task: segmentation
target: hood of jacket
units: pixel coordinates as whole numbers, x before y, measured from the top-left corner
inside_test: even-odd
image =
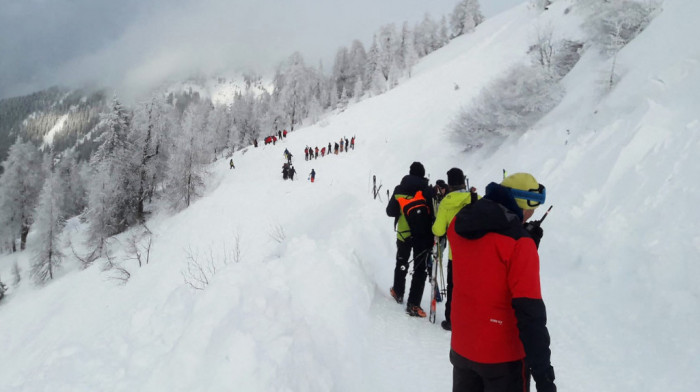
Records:
[[[489,233],[497,233],[506,235],[510,237],[517,238],[527,235],[522,226],[522,212],[507,188],[495,183],[490,183],[486,189],[486,193],[484,197],[460,210],[455,219],[455,232],[466,239],[478,239]]]

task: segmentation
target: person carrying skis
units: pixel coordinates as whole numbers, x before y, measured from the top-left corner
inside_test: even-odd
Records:
[[[546,190],[530,173],[516,173],[507,177],[499,184],[492,182],[487,186],[484,197],[459,211],[446,232],[452,251],[454,288],[452,302],[452,329],[450,359],[453,366],[453,391],[528,391],[530,375],[535,379],[537,392],[556,392],[554,369],[550,362],[550,338],[546,324],[547,318],[540,285],[538,245],[543,233],[539,224],[525,222],[532,217],[535,209],[545,201]]]
[[[473,202],[471,193],[466,190],[465,177],[461,169],[457,168],[452,168],[447,172],[448,184],[448,192],[444,197],[438,208],[435,221],[432,227],[432,232],[436,237],[436,241],[439,245],[441,237],[445,236],[448,228],[455,215],[465,206]],[[453,291],[452,254],[451,248],[448,252],[447,277],[447,298],[445,304],[445,319],[441,324],[442,328],[446,330],[451,330],[451,303]]]
[[[406,278],[410,261],[411,251],[413,251],[413,275],[407,302],[406,312],[411,316],[418,317],[426,317],[426,313],[420,306],[426,281],[428,261],[433,243],[433,236],[430,228],[434,215],[424,216],[428,219],[426,228],[410,226],[401,204],[405,200],[410,198],[417,199],[421,197],[425,199],[424,203],[432,210],[433,200],[433,192],[425,177],[425,170],[421,162],[413,162],[410,167],[409,174],[403,177],[400,184],[395,187],[393,194],[389,199],[386,209],[386,214],[394,219],[394,223],[397,233],[397,250],[393,284],[389,292],[397,303],[402,304],[404,298]]]
[[[315,174],[316,174],[314,169],[312,169],[312,171],[310,173],[309,178],[312,183],[314,182],[315,178]]]

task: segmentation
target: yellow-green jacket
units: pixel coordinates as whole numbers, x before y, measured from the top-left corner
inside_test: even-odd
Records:
[[[469,191],[465,190],[457,190],[449,193],[444,197],[440,204],[436,215],[436,219],[432,227],[432,231],[435,236],[440,237],[444,236],[451,222],[459,211],[465,206],[471,203],[471,195]],[[450,246],[448,259],[452,260],[451,250]]]

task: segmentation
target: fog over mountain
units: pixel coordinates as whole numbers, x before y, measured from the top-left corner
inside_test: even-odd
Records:
[[[380,25],[388,23],[419,22],[427,11],[435,20],[451,12],[457,0],[435,0],[428,3],[420,0],[344,1],[293,0],[282,2],[266,0],[257,1],[189,0],[125,0],[118,2],[99,0],[68,0],[40,1],[4,0],[0,12],[0,98],[22,95],[57,84],[75,87],[88,83],[115,86],[124,96],[137,94],[168,78],[176,79],[190,76],[195,72],[209,73],[247,70],[270,72],[277,63],[295,51],[300,51],[309,64],[322,63],[329,68],[337,48],[358,38],[367,44]],[[526,0],[495,0],[482,2],[483,13],[488,17]]]

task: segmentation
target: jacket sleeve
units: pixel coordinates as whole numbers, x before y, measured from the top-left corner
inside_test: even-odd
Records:
[[[551,353],[550,348],[550,336],[546,327],[547,319],[545,305],[541,297],[541,293],[539,273],[539,258],[534,242],[529,238],[520,238],[510,259],[510,270],[508,274],[508,283],[513,295],[512,304],[516,316],[519,335],[526,353],[526,360],[532,371],[533,377],[537,379],[552,369],[550,362]]]
[[[432,232],[434,236],[441,237],[446,234],[447,228],[450,222],[446,222],[447,218],[446,208],[438,208],[435,221],[432,226]]]

